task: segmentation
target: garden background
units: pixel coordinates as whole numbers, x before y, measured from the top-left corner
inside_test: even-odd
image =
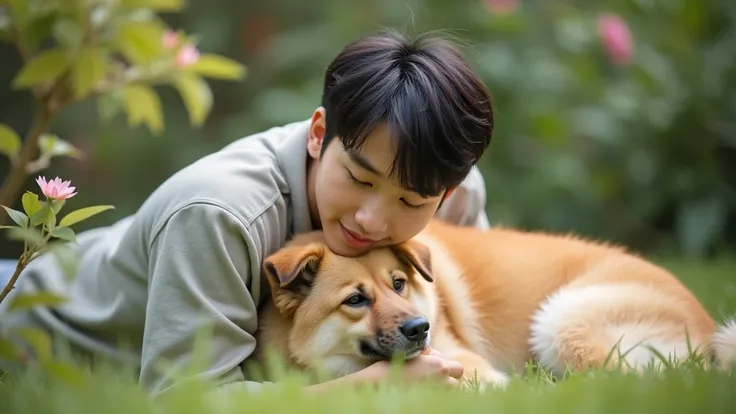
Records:
[[[736,314],[736,118],[736,3],[732,0],[431,0],[191,1],[182,12],[160,14],[171,27],[195,35],[198,53],[224,55],[246,66],[244,79],[207,79],[214,98],[211,111],[202,126],[193,126],[187,103],[171,85],[154,87],[162,101],[163,133],[155,134],[144,124],[132,127],[124,112],[110,118],[110,99],[90,100],[63,110],[49,131],[82,151],[83,157],[53,157],[48,168],[28,177],[23,187],[38,194],[37,174],[70,180],[80,193],[68,201],[68,210],[93,205],[112,205],[116,207],[75,226],[75,232],[111,223],[134,212],[157,185],[185,165],[240,138],[270,127],[308,118],[320,100],[323,70],[346,42],[385,27],[412,33],[438,31],[460,40],[464,54],[493,92],[497,122],[493,141],[480,166],[487,183],[487,212],[493,225],[558,232],[571,232],[624,244],[673,270],[694,292],[718,321]],[[700,372],[687,364],[682,370],[636,378],[623,375],[583,375],[558,384],[541,371],[524,382],[514,382],[508,393],[477,396],[428,390],[335,393],[327,398],[308,399],[288,387],[231,402],[227,411],[300,412],[403,412],[411,409],[428,414],[452,411],[465,412],[567,412],[576,407],[588,412],[733,412],[735,375]],[[0,412],[202,412],[200,394],[186,388],[154,406],[129,378],[119,382],[117,373],[93,373],[76,389],[65,381],[44,381],[32,370],[18,377],[0,375]],[[30,91],[11,86],[22,65],[16,49],[3,38],[9,5],[106,3],[172,5],[180,0],[0,0],[0,121],[21,136],[27,135],[36,110]],[[17,259],[23,245],[0,234],[0,258]],[[66,40],[75,35],[71,26],[53,21],[53,35]],[[0,156],[0,182],[8,176],[10,162]],[[195,59],[197,52],[187,48],[183,61]],[[20,192],[12,207],[22,211]],[[128,33],[130,41],[146,37]]]

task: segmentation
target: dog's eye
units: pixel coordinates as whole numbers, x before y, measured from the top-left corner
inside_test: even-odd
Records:
[[[359,293],[356,293],[347,298],[344,302],[346,305],[355,307],[365,305],[368,301],[368,299],[363,295]]]
[[[405,286],[405,280],[401,279],[395,279],[393,282],[393,287],[397,292],[401,292]]]

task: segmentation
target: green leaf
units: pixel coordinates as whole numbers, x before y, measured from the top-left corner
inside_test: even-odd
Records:
[[[41,0],[2,0],[0,3],[4,2],[9,5],[12,11],[20,14],[29,21],[38,18],[52,14],[52,12],[58,11],[61,2],[57,1]],[[63,3],[69,3],[64,1]]]
[[[161,43],[161,38],[163,31],[159,25],[151,22],[131,21],[127,21],[119,26],[116,33],[116,37],[114,42],[118,50],[124,54],[132,63],[142,65],[148,64],[161,53],[162,48]]]
[[[31,226],[37,226],[42,224],[47,221],[47,216],[50,210],[50,206],[49,206],[48,202],[41,202],[41,207],[34,215],[30,217],[30,222]]]
[[[176,12],[181,10],[185,5],[184,0],[122,0],[122,6],[128,8],[146,8],[161,12]]]
[[[128,117],[128,121],[131,126],[136,126],[143,122],[145,122],[151,132],[157,135],[161,133],[163,129],[163,113],[161,101],[157,93],[149,86],[142,84],[132,84],[124,87],[122,94],[124,107]]]
[[[60,18],[55,24],[53,28],[53,35],[58,42],[60,44],[69,49],[76,49],[81,45],[84,40],[85,33],[83,27],[73,21],[73,20],[65,18]]]
[[[23,29],[24,38],[26,46],[32,51],[35,51],[53,32],[57,17],[58,16],[54,13],[34,16],[30,22]]]
[[[59,204],[54,204],[55,200],[50,202],[41,202],[42,208],[36,213],[31,217],[31,226],[37,226],[43,224],[49,229],[53,229],[56,225],[57,218],[56,217],[56,210],[61,208],[57,205]]]
[[[98,206],[92,206],[79,209],[70,213],[63,218],[59,224],[59,226],[65,227],[69,227],[73,225],[89,218],[95,215],[110,209],[114,209],[114,206],[108,205],[102,205]]]
[[[4,2],[9,6],[13,19],[20,23],[25,24],[25,20],[28,13],[28,9],[29,5],[27,0],[8,0]]]
[[[21,138],[18,135],[13,129],[8,126],[4,124],[0,124],[0,152],[6,154],[12,158],[17,157],[20,151],[22,144]]]
[[[29,218],[23,213],[5,206],[3,206],[9,216],[15,223],[24,228],[28,227],[29,222]]]
[[[76,243],[76,239],[75,232],[71,228],[67,227],[57,227],[51,232],[51,236],[67,241]]]
[[[49,231],[51,231],[55,228],[57,223],[57,219],[56,214],[50,206],[48,206],[46,214],[44,220],[44,224]]]
[[[8,236],[10,239],[28,242],[33,245],[41,247],[45,245],[46,243],[45,239],[39,230],[31,227],[27,228],[15,227],[8,231]]]
[[[65,51],[60,48],[54,48],[41,52],[35,56],[24,66],[21,69],[12,82],[12,86],[17,89],[28,88],[45,82],[54,80],[63,74],[69,68],[70,64]]]
[[[8,310],[25,310],[39,306],[53,307],[57,307],[65,303],[68,299],[68,298],[46,291],[17,295],[11,301],[8,307]]]
[[[39,198],[37,194],[27,191],[22,197],[22,204],[25,212],[28,217],[31,217],[43,208],[43,204],[39,200]]]
[[[54,359],[49,359],[41,363],[41,367],[50,375],[56,379],[64,382],[70,385],[79,385],[84,382],[85,377],[84,373],[77,367],[68,362]]]
[[[39,139],[39,146],[42,156],[50,158],[57,156],[68,156],[72,158],[79,159],[83,157],[83,152],[68,142],[61,139],[56,134],[43,134]]]
[[[212,92],[209,86],[200,76],[190,73],[181,73],[175,79],[173,83],[175,88],[178,90],[188,111],[191,125],[197,127],[202,126],[212,108],[213,100]]]
[[[71,79],[74,90],[75,97],[79,100],[85,97],[92,91],[96,84],[105,78],[108,67],[107,57],[102,49],[94,47],[85,47],[80,52],[72,66],[71,73]]]
[[[244,78],[246,72],[245,67],[236,61],[226,57],[214,54],[204,54],[194,63],[185,69],[194,72],[205,77],[222,79],[237,80]]]
[[[28,327],[23,327],[14,329],[11,332],[21,338],[29,345],[30,345],[36,358],[43,361],[50,359],[52,356],[52,342],[49,334],[41,329]]]
[[[22,362],[22,354],[15,344],[8,339],[0,336],[0,360],[18,362]]]
[[[51,201],[51,208],[54,213],[54,214],[58,214],[61,209],[65,204],[66,200],[60,199],[56,199]]]

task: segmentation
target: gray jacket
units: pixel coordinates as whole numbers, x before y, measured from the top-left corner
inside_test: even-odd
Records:
[[[0,330],[22,324],[34,324],[53,332],[77,348],[134,364],[138,368],[140,384],[153,393],[161,392],[176,382],[167,375],[191,362],[194,338],[204,320],[212,324],[210,350],[212,357],[209,366],[198,373],[221,384],[234,383],[257,388],[259,383],[246,380],[243,364],[254,350],[258,307],[267,297],[267,283],[259,275],[263,259],[278,249],[295,233],[312,231],[307,203],[305,162],[308,121],[302,121],[242,138],[182,169],[158,187],[135,214],[109,226],[78,234],[79,270],[74,280],[67,280],[52,256],[43,256],[32,262],[21,277],[19,286],[11,295],[36,289],[50,289],[70,298],[69,302],[54,310],[40,309],[10,317],[0,307]],[[456,223],[487,228],[484,182],[478,170],[474,170],[437,213],[439,217]],[[168,367],[160,370],[159,361],[167,361]],[[7,307],[9,297],[0,306]]]

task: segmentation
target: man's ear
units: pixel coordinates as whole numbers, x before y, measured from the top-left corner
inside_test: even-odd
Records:
[[[311,243],[307,245],[287,247],[278,251],[270,256],[264,261],[263,268],[270,286],[274,303],[282,313],[291,315],[309,294],[320,265],[325,253],[325,246],[320,243]]]
[[[307,149],[309,154],[312,159],[317,160],[319,159],[322,152],[322,148],[326,131],[326,110],[322,107],[318,107],[313,113],[311,120],[308,134]]]
[[[430,249],[425,245],[415,240],[409,240],[409,241],[396,245],[392,246],[392,250],[397,257],[402,260],[408,265],[414,268],[423,278],[429,282],[433,282]]]

